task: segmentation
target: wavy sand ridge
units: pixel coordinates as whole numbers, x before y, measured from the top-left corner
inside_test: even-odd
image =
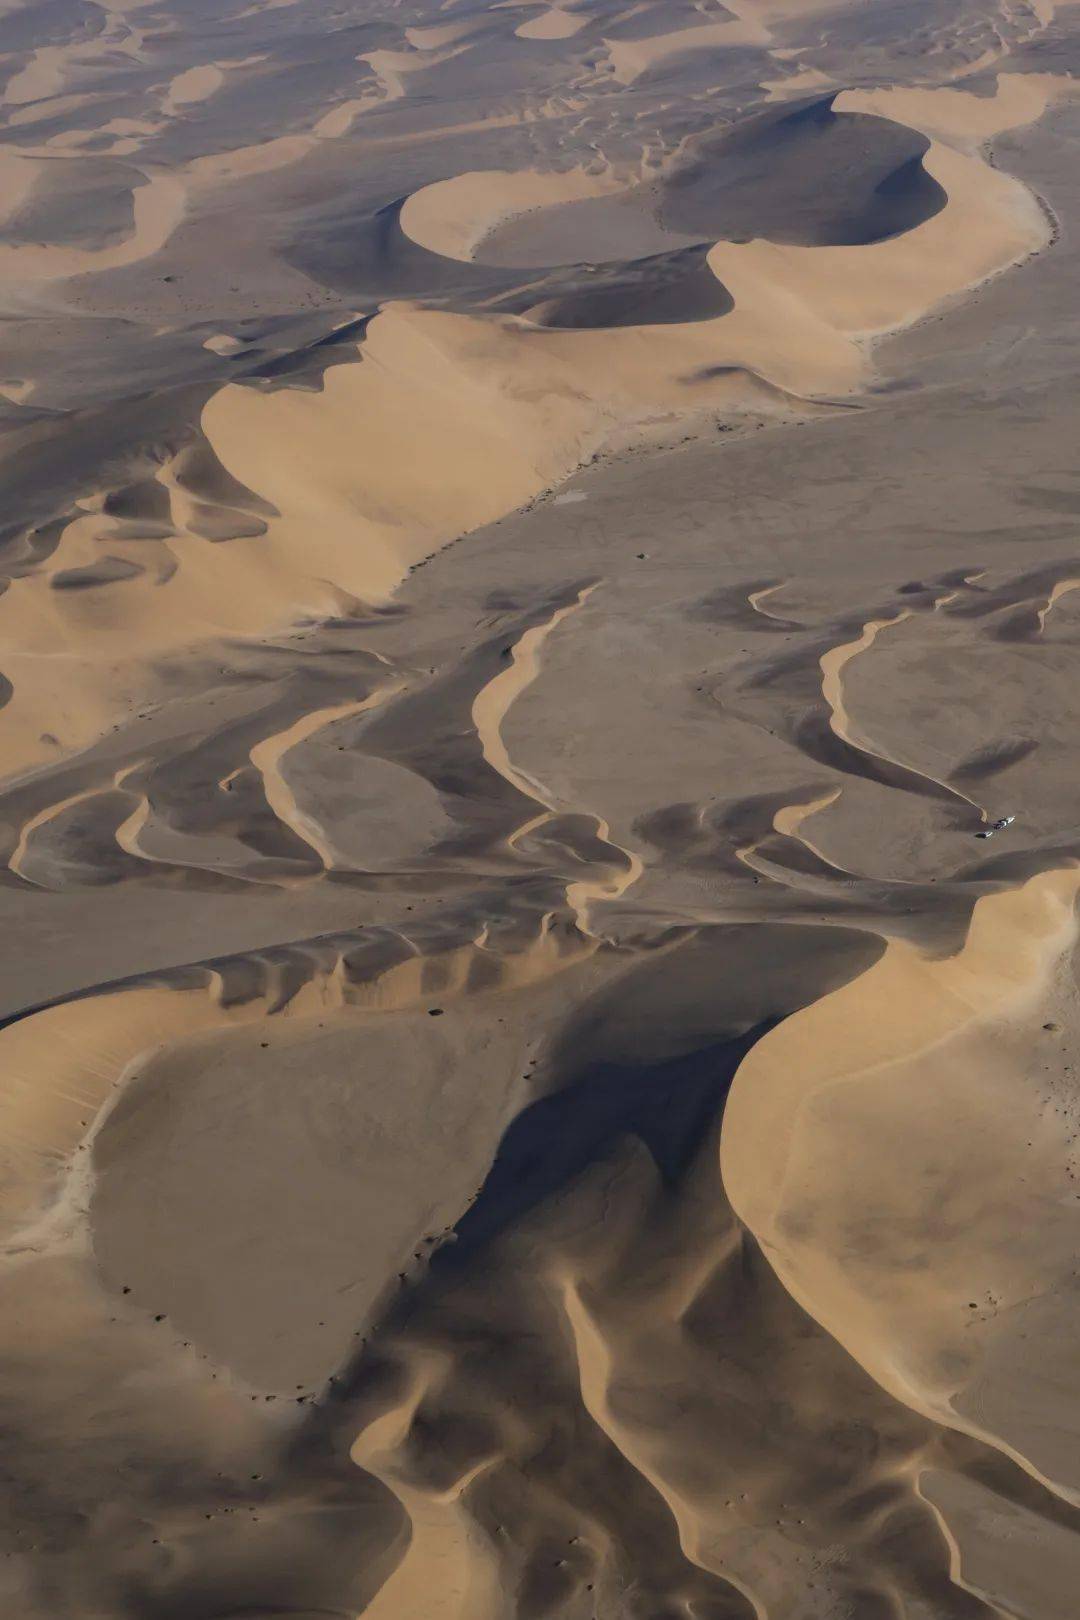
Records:
[[[565,8],[554,7],[539,12],[519,25],[514,31],[517,37],[529,40],[546,40],[571,38],[589,23],[588,14],[574,12]]]
[[[4,1472],[0,1591],[19,1620],[348,1615],[384,1620],[891,1620],[1066,1619],[1080,1566],[1076,1312],[1075,922],[1075,389],[1076,39],[1064,8],[839,6],[832,0],[372,8],[296,0],[181,16],[170,0],[0,14],[8,80],[3,344],[4,588],[0,598],[0,909],[9,941],[0,1047]],[[991,845],[973,839],[983,802],[1016,815]]]
[[[736,300],[757,298],[763,315],[777,317],[782,310],[795,317],[809,342],[814,333],[820,353],[826,341],[840,353],[856,338],[878,335],[918,320],[941,301],[974,286],[1048,244],[1051,235],[1047,219],[1028,190],[1016,180],[952,148],[932,143],[923,161],[926,172],[944,188],[950,201],[944,211],[906,234],[856,248],[834,247],[797,248],[761,241],[743,245],[721,244],[710,254],[710,264]]]
[[[575,601],[558,610],[547,622],[527,632],[512,649],[510,666],[479,692],[473,704],[472,716],[486,761],[524,795],[546,806],[547,814],[536,817],[517,830],[509,841],[512,848],[525,837],[534,835],[559,813],[561,808],[546,788],[532,776],[511,761],[500,729],[512,704],[537,677],[541,647],[563,619],[583,606],[598,585],[584,586]],[[641,856],[612,842],[609,825],[599,816],[593,816],[599,848],[616,856],[613,871],[569,883],[566,890],[567,905],[582,936],[600,942],[591,922],[591,907],[594,902],[618,900],[643,872]]]
[[[1044,606],[1037,610],[1038,623],[1040,631],[1045,631],[1047,619],[1057,602],[1063,597],[1080,587],[1080,579],[1065,579],[1056,582],[1053,586]]]
[[[475,173],[457,176],[416,191],[405,200],[400,217],[401,230],[416,244],[442,256],[467,261],[476,257],[483,241],[504,221],[535,210],[615,194],[625,190],[625,182],[609,171],[578,167],[559,173],[540,171]]]
[[[1046,223],[1025,189],[975,158],[933,145],[923,161],[950,196],[944,211],[906,234],[857,248],[793,248],[762,241],[714,246],[708,263],[736,306],[720,318],[623,330],[536,331],[529,323],[392,306],[370,323],[359,367],[335,367],[318,393],[223,388],[205,408],[203,428],[228,468],[279,512],[266,533],[238,534],[227,548],[199,539],[168,547],[162,564],[176,573],[163,593],[161,571],[145,571],[146,548],[111,553],[115,584],[99,571],[89,613],[53,592],[55,572],[23,578],[8,603],[7,657],[17,701],[7,717],[32,751],[31,734],[51,730],[38,713],[57,702],[48,678],[27,681],[18,662],[32,652],[36,623],[54,633],[59,609],[72,653],[82,638],[95,662],[94,641],[122,623],[131,649],[154,653],[202,635],[272,632],[298,611],[325,612],[344,595],[379,601],[435,546],[506,512],[562,478],[611,435],[653,415],[765,402],[754,378],[801,397],[846,394],[868,374],[861,334],[899,326],[1045,240]],[[402,228],[431,248],[465,260],[505,213],[605,195],[619,188],[610,171],[468,175],[417,191],[401,211]],[[128,243],[72,259],[70,249],[41,248],[61,274],[137,260],[172,232],[183,206],[184,183],[162,177],[173,203],[157,211],[158,179],[135,192],[136,232]],[[101,534],[73,524],[55,563],[90,568]],[[114,699],[94,692],[90,669],[85,720],[64,740],[87,742]],[[405,502],[395,460],[409,422],[409,461],[425,468]],[[348,446],[361,431],[369,458],[358,468]],[[357,510],[362,514],[364,543],[356,544]],[[29,700],[35,712],[17,720]]]
[[[835,804],[843,789],[838,788],[803,803],[788,805],[776,811],[772,820],[772,830],[783,838],[796,840],[826,866],[838,871],[844,870],[830,860],[802,831],[806,821]],[[758,859],[759,841],[736,850],[737,859],[776,878],[781,875],[775,863]]]
[[[395,1620],[399,1616],[428,1613],[442,1620],[493,1620],[499,1613],[502,1600],[496,1561],[483,1535],[463,1507],[461,1499],[485,1468],[485,1459],[474,1461],[459,1477],[441,1483],[436,1491],[412,1483],[395,1468],[395,1453],[407,1436],[421,1402],[438,1389],[440,1368],[436,1358],[417,1359],[410,1391],[399,1407],[382,1414],[353,1442],[350,1454],[354,1462],[390,1486],[408,1517],[410,1542],[400,1563],[366,1610],[369,1620]]]
[[[366,600],[384,599],[409,568],[445,542],[503,514],[562,480],[619,424],[640,417],[758,397],[752,386],[726,368],[692,388],[682,380],[699,369],[709,350],[696,328],[641,329],[628,344],[620,333],[542,333],[515,319],[480,319],[395,305],[381,314],[368,327],[359,366],[335,368],[319,394],[227,388],[215,396],[202,416],[205,434],[228,471],[279,511],[260,550],[272,559],[306,558],[312,611],[318,611],[320,579]],[[252,629],[258,598],[244,604]],[[350,451],[362,441],[365,458],[358,465]],[[400,477],[402,453],[413,471],[409,479]],[[281,582],[295,603],[296,581]]]
[[[513,764],[507,751],[501,728],[511,705],[538,676],[541,650],[548,639],[564,619],[581,608],[597,587],[595,583],[582,588],[574,601],[558,608],[547,621],[529,630],[510,648],[510,664],[477,694],[472,707],[472,717],[485,759],[503,777],[522,793],[554,809],[543,786],[530,775]]]
[[[338,865],[340,857],[311,813],[300,808],[282,768],[282,759],[293,749],[322,729],[341,719],[368,712],[371,708],[391,700],[401,686],[389,685],[364,698],[336,704],[307,714],[284,732],[269,738],[252,748],[249,758],[262,777],[268,805],[275,816],[313,849],[326,872]]]
[[[290,964],[288,951],[255,956],[264,965],[263,982],[239,997],[227,992],[230,965],[239,968],[242,982],[251,978],[245,958],[176,973],[174,987],[152,983],[103,991],[36,1012],[0,1032],[9,1084],[4,1097],[0,1137],[7,1178],[3,1215],[10,1231],[36,1224],[56,1197],[75,1152],[97,1125],[100,1110],[113,1105],[139,1065],[213,1031],[262,1023],[270,1015],[296,1022],[300,1034],[329,1017],[391,1012],[414,1006],[426,1011],[434,994],[442,1000],[540,983],[583,957],[582,946],[544,916],[516,949],[497,950],[486,934],[448,952],[423,954],[403,934],[397,938],[397,961],[371,978],[350,970],[347,958],[365,943],[362,937],[299,942],[299,960]],[[470,984],[479,961],[484,965],[477,990]],[[81,1228],[63,1233],[66,1241],[85,1236]]]
[[[738,14],[738,7],[728,7],[730,14],[727,20],[625,41],[605,40],[614,76],[620,83],[629,84],[673,57],[716,48],[765,44],[770,38],[768,31],[751,15],[744,18]]]
[[[187,198],[187,189],[182,179],[172,175],[147,171],[133,194],[134,223],[132,233],[118,245],[93,249],[80,249],[41,244],[0,244],[0,273],[14,281],[59,281],[82,275],[102,273],[132,265],[155,255],[167,243],[183,216]]]
[[[948,783],[927,775],[904,761],[883,752],[866,738],[854,723],[845,706],[843,672],[852,659],[867,652],[874,644],[879,634],[911,618],[911,612],[905,609],[889,619],[872,620],[865,624],[860,637],[829,650],[819,659],[822,675],[822,694],[830,712],[829,726],[841,740],[860,752],[898,767],[904,772],[919,777],[977,811],[981,822],[985,824],[989,816],[984,808]]]
[[[787,1287],[892,1394],[926,1415],[994,1441],[1044,1479],[1055,1478],[1050,1459],[1060,1449],[1038,1427],[1039,1388],[1031,1390],[1033,1425],[1018,1411],[1006,1419],[994,1384],[1006,1378],[1023,1319],[1059,1275],[1070,1212],[1047,1224],[1045,1199],[1063,1178],[1059,1127],[1045,1120],[1038,1079],[1018,1088],[1013,1064],[1076,932],[1072,911],[1079,878],[1073,868],[1033,878],[1020,889],[985,898],[975,908],[967,941],[959,955],[934,960],[896,941],[870,972],[766,1037],[741,1068],[726,1112],[721,1157],[725,1185],[740,1216],[757,1236]],[[1055,1482],[1071,1495],[1077,1487],[1071,1469]],[[890,1151],[861,1156],[872,1141],[891,1143]]]
[[[1053,103],[1076,94],[1076,82],[1068,76],[1059,74],[1010,72],[997,75],[995,93],[989,97],[950,87],[930,89],[893,87],[870,90],[845,89],[837,98],[836,110],[867,113],[898,120],[928,133],[978,146],[997,134],[1036,122]]]
[[[618,422],[680,408],[689,412],[739,397],[739,370],[801,396],[848,392],[865,376],[865,358],[853,335],[904,325],[950,293],[987,276],[1046,240],[1046,221],[1023,186],[958,153],[932,148],[927,167],[944,183],[956,180],[956,205],[904,237],[858,249],[789,249],[763,243],[713,248],[709,265],[735,298],[735,310],[719,319],[666,328],[640,327],[629,344],[621,331],[542,332],[520,322],[453,316],[415,309],[386,310],[369,327],[360,368],[334,370],[318,396],[225,389],[210,402],[203,429],[227,468],[284,514],[271,528],[270,545],[282,557],[297,553],[297,511],[319,509],[318,546],[311,571],[368,600],[384,596],[408,566],[441,541],[501,514],[566,475]],[[403,500],[394,460],[399,424],[410,421],[410,460],[422,441],[424,476],[390,529],[378,516]],[[362,431],[370,453],[361,484],[350,490],[348,437]],[[357,500],[371,515],[363,549],[351,538]],[[468,416],[439,408],[449,395],[474,401]],[[443,242],[461,257],[481,226],[467,222],[460,244]],[[979,171],[979,202],[975,199],[967,165]],[[284,450],[270,462],[264,449],[271,442]],[[965,241],[966,259],[955,254],[957,234]],[[484,481],[467,475],[483,464]]]
[[[825,1333],[802,1317],[735,1223],[715,1175],[715,1136],[698,1115],[692,1143],[685,1136],[695,1077],[711,1096],[755,1036],[672,1061],[626,1055],[612,1078],[612,1113],[605,1118],[603,1061],[564,1093],[542,1099],[510,1131],[472,1214],[482,1229],[524,1183],[525,1204],[476,1258],[469,1219],[458,1230],[463,1262],[449,1258],[407,1308],[394,1312],[367,1368],[362,1356],[354,1384],[360,1437],[353,1454],[389,1483],[416,1523],[417,1539],[383,1592],[402,1602],[412,1580],[434,1573],[432,1557],[454,1547],[455,1597],[496,1576],[504,1604],[534,1592],[561,1614],[632,1592],[637,1613],[684,1607],[742,1620],[776,1611],[819,1617],[855,1602],[963,1614],[949,1580],[945,1553],[914,1485],[914,1469],[925,1460],[951,1472],[971,1466],[971,1454],[942,1447],[933,1426],[899,1408],[886,1419],[887,1399]],[[575,1175],[558,1176],[559,1155],[591,1127],[603,1133]],[[676,950],[669,966],[676,977],[693,970],[695,948],[715,973],[727,957],[703,941]],[[640,964],[616,997],[645,995],[654,964]],[[784,1432],[784,1469],[761,1443],[777,1425]],[[839,939],[816,935],[824,977]],[[495,1335],[499,1355],[475,1354],[476,1333]],[[544,1203],[526,1203],[533,1180],[549,1188]],[[874,1455],[861,1451],[865,1423],[876,1431]],[[550,1158],[557,1180],[537,1171]]]

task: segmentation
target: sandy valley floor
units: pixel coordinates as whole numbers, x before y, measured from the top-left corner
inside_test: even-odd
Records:
[[[1080,1012],[1074,913],[1080,881],[1080,282],[1080,6],[1050,0],[144,0],[4,0],[0,7],[0,926],[6,946],[0,988],[0,1612],[16,1620],[1070,1620],[1080,1612]]]

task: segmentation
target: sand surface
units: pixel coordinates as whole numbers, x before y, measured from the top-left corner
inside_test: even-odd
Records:
[[[1080,8],[1060,3],[650,0],[373,5],[367,0],[53,0],[0,6],[0,924],[0,1390],[3,1400],[0,1608],[22,1620],[1074,1620],[1080,1583],[1080,1103],[1077,471]]]

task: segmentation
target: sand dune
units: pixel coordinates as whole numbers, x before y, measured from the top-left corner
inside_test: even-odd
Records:
[[[20,106],[59,94],[65,88],[66,70],[71,52],[67,46],[42,46],[35,51],[30,61],[18,72],[9,79],[4,89],[4,102],[10,105]]]
[[[722,244],[710,255],[712,267],[737,300],[746,276],[764,280],[779,296],[798,301],[840,333],[875,335],[918,319],[944,299],[973,286],[1047,244],[1051,227],[1028,192],[1014,181],[949,148],[932,144],[923,162],[927,172],[943,186],[950,200],[943,212],[907,234],[858,249],[834,248],[799,249],[760,242],[743,245]]]
[[[629,84],[670,58],[705,50],[737,46],[764,44],[770,36],[765,29],[751,18],[743,19],[733,15],[728,20],[632,40],[605,40],[615,77],[620,83]]]
[[[897,120],[930,133],[978,144],[1007,130],[1033,123],[1056,101],[1074,94],[1074,81],[1065,75],[1012,73],[998,75],[992,98],[953,88],[923,89],[890,88],[871,91],[844,90],[836,100],[837,111],[863,112]]]
[[[179,108],[204,101],[220,89],[224,81],[224,73],[218,64],[208,64],[186,70],[172,81],[160,109],[168,116],[174,115]]]
[[[562,173],[535,171],[512,173],[493,172],[461,175],[428,187],[407,197],[400,218],[401,228],[411,240],[430,251],[453,259],[469,260],[477,256],[484,238],[505,220],[537,209],[618,192],[624,186],[613,174],[578,168]]]
[[[0,244],[0,272],[15,280],[22,278],[44,281],[65,280],[75,276],[101,273],[130,265],[153,256],[167,243],[183,216],[186,200],[186,188],[182,182],[167,174],[147,174],[143,185],[136,188],[133,194],[134,227],[130,236],[117,246],[82,250],[45,244]]]
[[[330,372],[320,395],[224,390],[211,401],[202,421],[207,437],[227,469],[280,512],[260,546],[263,559],[303,556],[315,609],[322,580],[370,601],[384,597],[410,567],[456,535],[495,519],[559,481],[587,457],[619,420],[756,396],[730,369],[744,361],[740,352],[716,354],[726,362],[716,377],[684,382],[707,365],[718,322],[673,329],[641,329],[629,347],[617,332],[543,333],[513,320],[482,320],[397,306],[382,313],[367,330],[360,366]],[[395,457],[404,443],[412,461],[423,444],[421,479],[402,480]],[[365,463],[358,478],[348,448],[362,433]],[[465,396],[473,402],[466,416],[446,405]],[[314,509],[322,514],[314,548],[310,524]],[[266,445],[279,445],[277,460],[267,462]],[[263,569],[264,590],[272,589],[272,576]],[[285,588],[295,602],[296,584],[290,579]],[[259,610],[250,599],[243,611]]]
[[[171,0],[87,6],[0,7],[7,133],[3,218],[0,899],[9,951],[0,985],[0,1372],[6,1404],[0,1593],[20,1620],[362,1615],[378,1620],[949,1620],[1072,1615],[1080,1537],[1075,1350],[1077,944],[1075,430],[1076,7],[860,7],[831,0],[370,7],[290,0],[181,14]]]
[[[1044,1126],[1033,1160],[1020,1121],[1031,1128],[1042,1109],[1038,1093],[989,1105],[996,1086],[1011,1090],[1008,1031],[1029,1025],[1056,967],[1074,939],[1075,870],[1033,878],[1026,886],[979,902],[963,952],[936,962],[896,943],[869,973],[763,1041],[741,1070],[726,1113],[722,1153],[725,1187],[787,1285],[891,1393],[921,1412],[996,1441],[1043,1478],[1054,1478],[1040,1432],[1028,1439],[1020,1412],[1002,1435],[993,1417],[993,1377],[1006,1375],[1007,1357],[994,1367],[995,1337],[1013,1340],[1014,1308],[1031,1295],[1033,1257],[1020,1234],[1033,1229],[1017,1217],[1027,1198],[1042,1201],[1035,1165],[1054,1151]],[[978,1185],[988,1188],[1002,1224],[1000,1246],[984,1247],[985,1226],[971,1207],[951,1238],[944,1237],[951,1219],[940,1202],[952,1175],[946,1141],[979,1171],[955,1181],[956,1215]],[[882,1107],[876,1128],[907,1144],[897,1157],[876,1154],[861,1175],[874,1183],[852,1195],[854,1136],[875,1129],[874,1109]],[[929,1238],[932,1226],[939,1232],[926,1274],[903,1285],[913,1248]],[[1048,1280],[1059,1263],[1042,1225],[1037,1240]],[[1008,1053],[995,1074],[989,1054],[996,1043]],[[842,1155],[848,1168],[841,1181],[832,1154]],[[974,1246],[963,1235],[979,1232]]]
[[[564,8],[554,7],[539,12],[519,25],[514,31],[516,36],[523,39],[552,40],[572,37],[588,24],[588,14],[577,14]]]

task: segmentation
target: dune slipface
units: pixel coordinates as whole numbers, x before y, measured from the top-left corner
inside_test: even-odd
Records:
[[[6,945],[0,1014],[0,1389],[3,1399],[0,1607],[17,1620],[978,1620],[1072,1620],[1080,1575],[1076,911],[1080,485],[1075,477],[1080,10],[1065,4],[740,0],[739,5],[329,0],[65,0],[3,8],[0,221],[0,920]]]

